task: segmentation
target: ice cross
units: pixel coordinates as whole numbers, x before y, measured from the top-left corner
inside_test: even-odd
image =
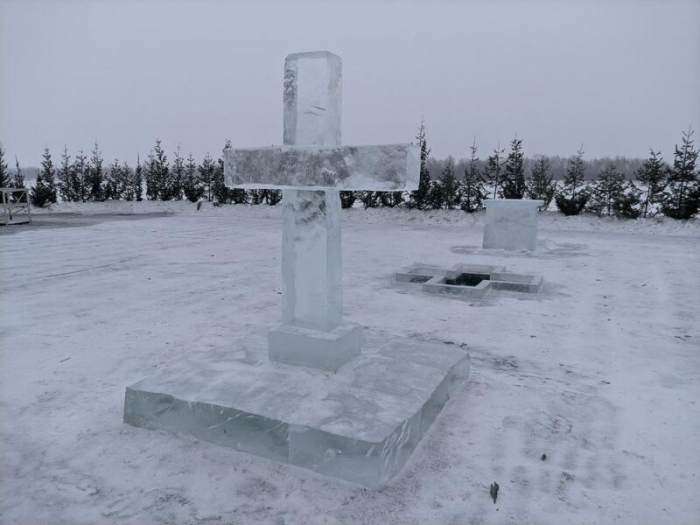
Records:
[[[419,176],[419,149],[411,144],[368,146],[341,146],[341,57],[326,51],[290,54],[285,59],[284,84],[284,146],[245,149],[227,148],[224,152],[226,185],[236,189],[283,189],[282,212],[283,229],[282,252],[283,301],[282,324],[269,333],[269,357],[275,361],[335,371],[344,363],[360,353],[362,335],[358,326],[342,323],[342,278],[340,190],[397,191],[417,189]]]

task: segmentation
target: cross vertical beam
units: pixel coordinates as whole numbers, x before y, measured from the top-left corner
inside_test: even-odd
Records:
[[[283,300],[282,323],[325,331],[329,331],[342,324],[342,265],[340,200],[337,190],[283,190],[282,210],[283,236],[282,270],[283,274]],[[342,59],[332,53],[324,52],[290,54],[285,61],[284,84],[284,144],[288,146],[341,146],[341,84]]]

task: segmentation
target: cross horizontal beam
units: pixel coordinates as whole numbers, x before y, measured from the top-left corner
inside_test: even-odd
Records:
[[[330,147],[302,146],[286,146],[255,148],[228,148],[224,150],[224,162],[225,184],[230,187],[249,189],[285,189],[381,191],[409,191],[418,189],[420,165],[420,152],[418,146],[411,144],[395,144],[371,146],[334,146]]]

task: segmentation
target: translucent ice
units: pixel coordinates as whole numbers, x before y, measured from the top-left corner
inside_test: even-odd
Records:
[[[535,250],[537,239],[537,219],[538,207],[543,206],[543,201],[539,200],[496,199],[485,201],[486,211],[486,216],[483,243],[483,248],[490,248],[512,250]]]
[[[342,62],[340,57],[327,51],[290,54],[285,60],[284,83],[284,144],[300,146],[310,145],[319,146],[336,146],[341,144]]]
[[[326,374],[303,367],[280,367],[266,361],[252,362],[237,359],[225,351],[207,352],[206,358],[188,359],[126,388],[124,421],[135,426],[187,433],[200,439],[278,461],[289,463],[376,489],[384,487],[401,469],[457,386],[469,374],[469,356],[455,346],[405,339],[388,338],[384,335],[369,338],[366,353],[352,360],[335,374]]]
[[[292,188],[380,191],[407,191],[417,189],[419,176],[419,146],[408,144],[327,147],[280,147],[228,149],[224,152],[226,185],[254,189],[277,188],[287,189]]]
[[[357,327],[342,324],[342,270],[340,209],[339,190],[403,191],[417,189],[419,176],[419,151],[417,146],[406,144],[398,145],[341,147],[341,58],[331,53],[321,52],[290,54],[285,61],[284,86],[284,146],[267,148],[225,149],[224,169],[225,182],[230,187],[283,189],[283,248],[282,259],[283,289],[282,327],[271,331],[269,341],[269,355],[274,361],[320,368],[334,371],[358,354],[361,338]]]
[[[285,191],[282,204],[283,238],[282,254],[283,302],[282,322],[324,330],[330,330],[342,322],[342,266],[340,212],[340,200],[336,191]]]

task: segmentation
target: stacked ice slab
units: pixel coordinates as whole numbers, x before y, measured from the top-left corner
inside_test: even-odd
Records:
[[[285,63],[284,88],[284,147],[225,150],[225,181],[234,187],[283,189],[282,292],[282,323],[268,333],[267,346],[252,333],[228,348],[193,359],[134,384],[126,390],[124,419],[132,425],[189,433],[201,439],[376,488],[384,487],[400,470],[461,379],[468,374],[469,356],[459,348],[371,333],[365,336],[359,327],[343,321],[340,205],[339,190],[416,190],[419,176],[419,147],[410,144],[382,146],[341,147],[341,59],[327,51],[289,55]]]
[[[539,200],[495,199],[485,201],[486,211],[486,216],[483,243],[483,248],[513,250],[526,250],[535,251],[537,242],[537,217],[538,209],[545,203]]]
[[[192,434],[199,439],[357,483],[371,489],[381,489],[401,469],[457,386],[469,374],[469,356],[458,347],[380,336],[369,337],[364,352],[333,375],[305,367],[290,367],[271,363],[254,348],[238,342],[236,355],[221,350],[202,359],[189,359],[178,366],[161,372],[127,388],[124,421],[135,426]]]

